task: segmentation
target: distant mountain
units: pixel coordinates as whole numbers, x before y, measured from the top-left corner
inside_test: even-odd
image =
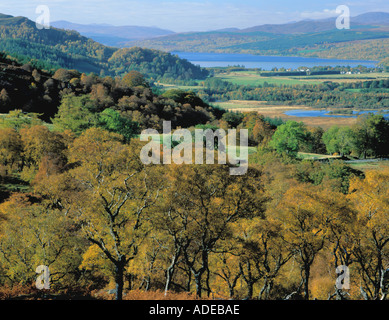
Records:
[[[221,29],[215,30],[212,32],[238,32],[241,30],[238,28],[225,28]]]
[[[327,31],[336,29],[336,18],[325,18],[327,19],[313,20],[309,19],[285,24],[272,24],[262,25],[240,30],[238,31],[244,33],[251,32],[266,32],[280,34],[284,34],[307,33]],[[389,25],[389,13],[381,12],[372,12],[359,15],[355,17],[351,17],[350,22],[352,28],[355,29],[361,28],[366,29],[366,25],[376,26]]]
[[[281,24],[272,24],[260,25],[244,29],[233,28],[213,31],[184,33],[169,35],[163,37],[126,43],[129,45],[133,45],[167,51],[235,53],[247,53],[265,55],[289,55],[319,57],[324,58],[381,60],[388,56],[389,44],[389,24],[389,13],[381,12],[370,12],[351,18],[351,28],[339,30],[336,27],[336,17],[318,20],[306,20]],[[365,43],[374,40],[383,42],[370,47]],[[363,50],[359,51],[359,44],[363,42]],[[348,46],[352,46],[353,50],[348,50]]]
[[[69,30],[74,30],[78,32],[82,35],[90,38],[105,45],[118,47],[122,47],[124,43],[130,41],[147,39],[174,34],[173,31],[161,29],[156,27],[128,26],[114,26],[107,24],[78,24],[65,21],[57,21],[51,23],[52,26],[57,28]]]
[[[331,19],[331,21],[325,20],[305,20],[297,22],[285,24],[269,24],[257,26],[245,29],[239,30],[239,32],[243,33],[264,32],[278,34],[294,34],[299,33],[320,32],[325,31],[332,30],[336,28],[335,21]]]
[[[352,18],[352,22],[355,23],[363,24],[380,25],[389,25],[389,13],[383,12],[371,12],[369,13],[362,14],[360,15]]]

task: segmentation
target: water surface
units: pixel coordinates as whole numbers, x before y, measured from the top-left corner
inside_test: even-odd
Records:
[[[270,70],[275,67],[279,68],[283,67],[287,69],[290,68],[294,70],[304,66],[310,68],[316,66],[329,66],[333,67],[340,66],[358,67],[356,66],[361,65],[368,67],[375,67],[378,63],[378,61],[357,60],[350,60],[328,59],[301,57],[277,56],[265,56],[246,54],[235,54],[213,53],[199,53],[177,52],[172,52],[172,54],[176,54],[181,58],[186,59],[195,65],[199,65],[202,67],[224,67],[240,65],[249,68],[261,68],[264,70]]]
[[[331,111],[325,109],[321,110],[312,110],[294,109],[296,110],[292,110],[284,112],[285,115],[299,117],[322,117],[343,118],[355,118],[359,116],[359,115],[371,113],[378,114],[376,113],[382,114],[387,119],[389,119],[389,110],[369,111],[353,111],[353,114],[348,115],[338,114],[332,114],[328,113]]]

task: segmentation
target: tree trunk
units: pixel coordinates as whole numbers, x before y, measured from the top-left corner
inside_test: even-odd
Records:
[[[172,261],[170,265],[167,269],[166,274],[165,294],[165,296],[170,288],[170,285],[172,281],[178,257],[179,253],[176,253],[173,257]]]
[[[166,272],[166,276],[165,291],[165,297],[167,294],[168,290],[169,290],[172,279],[174,272],[174,266],[172,263],[168,268]]]
[[[187,275],[188,275],[187,286],[187,290],[185,291],[189,292],[191,291],[192,275],[192,273],[189,269]]]
[[[235,293],[234,292],[234,286],[233,286],[229,284],[228,283],[229,291],[229,298],[233,299],[231,298],[233,298]]]
[[[273,285],[273,280],[271,279],[265,278],[263,287],[261,289],[260,293],[258,297],[259,300],[266,300],[269,298],[271,289],[272,289]]]
[[[207,295],[209,299],[211,292],[210,284],[209,279],[210,281],[210,271],[208,267],[207,269],[206,285],[207,287]]]
[[[151,282],[150,276],[148,276],[145,278],[146,284],[145,290],[146,292],[149,291]]]
[[[132,290],[133,285],[132,280],[132,274],[129,274],[127,278],[128,286],[128,290]]]
[[[122,300],[123,296],[124,280],[124,273],[125,265],[122,260],[120,261],[118,261],[115,265],[115,275],[116,293],[115,291],[116,296],[115,299],[118,300]]]
[[[201,280],[202,273],[199,272],[195,274],[194,277],[196,288],[196,294],[198,298],[201,298],[202,291],[202,287]]]
[[[304,277],[303,281],[304,291],[304,296],[305,300],[309,300],[309,284],[310,270],[310,266],[305,266],[304,269]]]

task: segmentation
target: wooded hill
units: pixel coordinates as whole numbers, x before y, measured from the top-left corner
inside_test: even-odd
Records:
[[[81,36],[78,32],[53,28],[39,30],[34,22],[24,17],[16,17],[0,14],[0,51],[4,51],[23,62],[31,62],[41,68],[48,70],[60,68],[74,69],[88,73],[93,72],[99,75],[121,76],[132,70],[138,71],[144,74],[150,74],[154,80],[166,79],[168,78],[177,80],[204,79],[208,72],[186,61],[168,53],[136,47],[123,49],[105,46],[88,38]]]
[[[336,18],[317,20],[306,20],[293,23],[274,25],[263,25],[245,29],[229,29],[206,32],[197,32],[176,34],[137,42],[129,42],[128,45],[132,45],[169,51],[203,52],[238,53],[247,53],[263,55],[287,55],[308,56],[326,58],[351,59],[381,60],[387,57],[387,40],[389,36],[389,13],[378,12],[365,14],[351,18],[351,28],[342,30],[336,29]],[[369,45],[371,40],[375,45]],[[351,46],[352,50],[346,50]]]
[[[77,103],[81,109],[80,119],[91,117],[97,121],[98,114],[107,109],[114,109],[125,118],[138,124],[140,128],[154,128],[159,129],[163,120],[171,120],[173,126],[180,126],[185,127],[205,123],[222,115],[223,111],[213,108],[204,102],[193,93],[180,91],[169,91],[162,95],[154,94],[145,77],[137,71],[131,71],[122,78],[100,77],[92,73],[88,75],[75,70],[59,69],[53,74],[35,68],[30,64],[21,64],[6,58],[4,54],[0,54],[0,113],[7,113],[12,110],[18,109],[28,113],[37,113],[42,114],[41,119],[48,122],[58,111],[60,105],[64,100],[74,105],[74,109],[67,112],[77,112]],[[69,96],[73,96],[74,100],[65,100]]]

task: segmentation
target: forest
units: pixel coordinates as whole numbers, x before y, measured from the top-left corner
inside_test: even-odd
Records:
[[[276,104],[287,104],[381,110],[389,105],[388,79],[354,82],[324,82],[318,85],[238,85],[213,77],[211,73],[175,56],[155,50],[138,48],[116,49],[103,46],[74,32],[51,29],[38,34],[29,19],[1,15],[0,23],[0,77],[0,299],[42,299],[42,292],[36,288],[37,266],[45,265],[50,270],[50,287],[42,291],[50,298],[111,300],[168,299],[329,300],[388,300],[389,280],[389,167],[383,159],[389,157],[389,121],[380,114],[363,114],[350,126],[334,126],[326,130],[299,122],[265,117],[255,112],[230,112],[212,105],[213,102],[237,99],[267,101]],[[230,175],[230,164],[196,165],[146,165],[140,161],[140,153],[144,143],[138,138],[144,129],[162,130],[163,121],[171,121],[173,129],[186,128],[193,134],[196,129],[248,130],[250,155],[247,174],[239,176]],[[194,91],[177,88],[161,90],[157,81],[199,83]],[[376,169],[366,170],[347,162],[348,160],[377,160]],[[350,282],[337,285],[339,266],[350,271]],[[306,153],[324,156],[319,160],[303,158]],[[370,38],[370,33],[355,34],[355,40]]]
[[[60,113],[76,113],[78,101],[90,101],[89,109],[80,111],[79,116],[81,121],[91,118],[84,112],[89,112],[95,115],[111,107],[115,110],[126,113],[127,117],[140,124],[140,128],[147,128],[151,126],[157,127],[162,124],[162,120],[170,120],[174,125],[185,126],[192,124],[205,123],[211,119],[222,116],[223,110],[213,108],[199,99],[194,94],[162,95],[155,94],[144,75],[134,70],[130,71],[123,77],[100,77],[93,73],[88,74],[72,69],[58,69],[52,74],[33,67],[31,63],[21,64],[7,58],[4,53],[0,57],[0,64],[3,68],[0,72],[0,109],[3,114],[13,110],[20,110],[26,113],[37,113],[42,120],[49,122],[57,113],[62,101],[62,105],[66,105],[68,109],[62,106]],[[72,96],[65,100],[64,96]],[[72,124],[77,126],[76,121]]]
[[[340,159],[326,162],[303,160],[298,156],[301,151],[357,158],[387,157],[389,153],[389,121],[379,115],[363,115],[353,127],[323,129],[292,121],[273,121],[255,113],[233,113],[212,107],[192,92],[175,89],[158,94],[153,92],[142,74],[133,70],[120,79],[81,74],[73,70],[59,69],[52,75],[59,104],[48,122],[39,113],[10,109],[0,120],[0,164],[1,192],[0,217],[0,298],[7,299],[21,295],[33,297],[37,290],[34,286],[37,265],[47,265],[50,271],[50,294],[99,299],[136,299],[153,297],[179,299],[327,299],[377,300],[387,298],[389,244],[388,219],[389,169],[384,166],[379,170],[363,171],[353,168]],[[142,128],[160,129],[162,120],[171,120],[174,128],[248,129],[250,145],[252,149],[247,175],[230,176],[229,165],[143,165],[139,156],[142,145],[138,138]],[[348,288],[336,288],[337,266],[350,268],[351,280]],[[15,77],[31,73],[14,65]],[[43,71],[35,69],[35,77],[44,76]],[[37,87],[43,82],[36,79]]]

